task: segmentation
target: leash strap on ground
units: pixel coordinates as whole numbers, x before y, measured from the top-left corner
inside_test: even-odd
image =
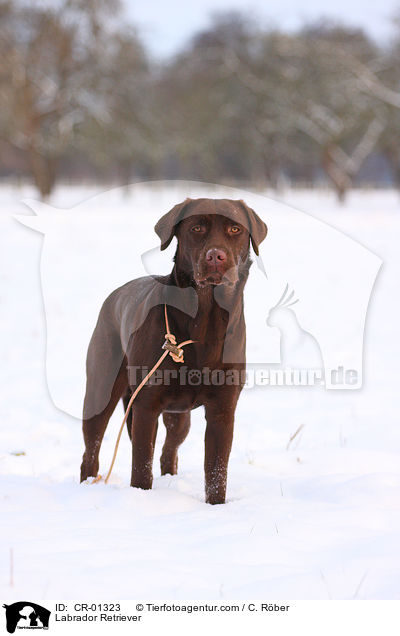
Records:
[[[170,332],[167,310],[167,307],[165,303],[164,308],[165,323],[166,327],[165,342],[162,348],[165,350],[158,360],[139,385],[135,390],[130,399],[118,434],[110,467],[104,481],[107,484],[114,465],[122,432],[127,420],[130,410],[135,399],[139,392],[161,364],[167,355],[170,355],[175,362],[184,363],[183,352],[183,347],[196,341],[191,340],[186,340],[177,345],[175,335]],[[96,483],[102,479],[101,475],[98,475],[91,483]]]

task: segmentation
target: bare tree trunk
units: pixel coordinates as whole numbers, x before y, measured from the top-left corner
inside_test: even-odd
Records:
[[[267,182],[270,187],[274,190],[279,190],[279,170],[278,166],[271,161],[264,159],[264,170]]]
[[[339,202],[343,204],[346,197],[347,191],[352,185],[352,180],[345,170],[335,162],[332,156],[332,148],[330,144],[323,149],[322,160],[322,166],[326,173],[333,183]]]
[[[55,184],[56,176],[56,172],[55,159],[43,156],[37,149],[32,146],[28,149],[27,155],[29,167],[35,184],[39,191],[43,199],[48,198],[52,191]]]
[[[117,163],[118,179],[119,182],[123,188],[124,197],[128,197],[130,193],[130,186],[132,181],[133,167],[133,163],[132,159],[122,159]]]
[[[383,152],[390,165],[396,187],[400,189],[400,145],[394,144],[388,144],[383,148]]]

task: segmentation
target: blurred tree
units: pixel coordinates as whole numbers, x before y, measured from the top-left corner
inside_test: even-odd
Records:
[[[130,34],[128,43],[122,47],[120,23],[116,18],[120,3],[116,0],[62,0],[55,5],[29,6],[22,2],[0,0],[1,25],[0,30],[0,138],[10,146],[19,150],[25,160],[28,171],[43,197],[49,196],[55,182],[59,159],[74,146],[79,149],[81,137],[85,137],[87,144],[86,152],[89,157],[92,149],[87,132],[90,125],[98,127],[98,153],[107,138],[117,94],[125,86],[120,77],[119,82],[111,86],[112,73],[121,73],[122,51],[140,50],[134,35]],[[116,125],[114,138],[119,130]],[[132,55],[128,56],[131,63]]]
[[[246,21],[237,19],[235,15],[230,14],[222,19],[217,18],[213,26],[195,36],[186,48],[167,65],[159,82],[160,100],[164,107],[163,121],[168,140],[168,158],[183,177],[193,177],[210,181],[215,181],[226,173],[233,179],[245,178],[247,169],[244,156],[246,146],[247,152],[252,152],[250,139],[246,137],[246,120],[242,116],[243,109],[247,100],[246,91],[227,71],[224,61],[225,47],[246,48],[252,37],[252,26]]]
[[[392,41],[384,51],[379,61],[373,68],[368,70],[369,82],[367,86],[362,79],[362,87],[376,99],[377,105],[381,110],[386,124],[385,130],[381,140],[380,147],[390,166],[392,171],[393,178],[398,188],[400,188],[400,14],[392,20],[395,27],[395,35]],[[365,77],[365,68],[361,76]]]
[[[210,28],[198,34],[189,45],[166,69],[163,88],[165,97],[170,106],[168,112],[172,118],[174,146],[184,171],[191,171],[199,178],[215,181],[217,177],[251,181],[264,186],[266,182],[275,187],[279,182],[288,164],[292,164],[298,153],[292,142],[293,132],[290,107],[292,100],[285,81],[285,63],[281,63],[276,43],[287,37],[276,33],[263,34],[255,22],[238,13],[230,13],[217,16]]]
[[[369,64],[380,53],[363,31],[324,23],[305,28],[299,36],[304,53],[301,60],[298,127],[315,141],[321,151],[321,165],[333,183],[339,200],[343,200],[347,189],[351,186],[363,163],[375,148],[384,129],[384,123],[380,112],[376,107],[375,100],[361,91],[358,82],[354,80],[352,68],[355,63]]]
[[[253,116],[269,156],[275,164],[280,162],[287,167],[293,162],[301,163],[314,154],[311,146],[319,148],[321,166],[332,181],[338,196],[341,201],[364,161],[374,149],[384,128],[381,115],[377,112],[373,99],[360,90],[351,68],[354,61],[369,59],[377,55],[376,49],[362,31],[324,24],[309,27],[298,34],[265,33],[259,36],[259,51],[256,59],[244,60],[230,50],[227,55],[228,64],[243,84],[257,97],[258,107]],[[301,137],[308,137],[311,145]]]
[[[98,74],[101,78],[101,82],[96,82],[92,89],[94,99],[101,99],[102,113],[91,113],[79,128],[78,145],[88,156],[95,166],[105,170],[110,169],[115,172],[121,184],[131,181],[135,169],[139,174],[145,165],[151,164],[156,160],[157,136],[158,123],[153,105],[154,95],[154,81],[147,58],[134,29],[124,26],[103,44],[106,52],[98,62]]]
[[[265,181],[276,188],[283,176],[295,175],[310,179],[321,166],[332,182],[341,201],[365,160],[375,148],[384,128],[382,112],[377,110],[374,99],[361,90],[352,70],[353,63],[364,64],[377,56],[378,51],[362,31],[324,24],[313,25],[299,33],[290,35],[276,31],[263,31],[253,22],[240,14],[235,13],[217,17],[211,27],[196,36],[185,50],[170,65],[165,74],[165,93],[175,120],[173,135],[176,150],[186,170],[194,170],[199,178],[215,179],[225,175],[260,183]]]

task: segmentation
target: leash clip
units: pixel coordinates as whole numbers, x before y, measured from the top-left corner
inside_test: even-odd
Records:
[[[182,349],[168,341],[169,340],[165,340],[164,344],[162,345],[162,349],[170,352],[177,356],[178,358],[182,357],[184,352],[183,349]]]

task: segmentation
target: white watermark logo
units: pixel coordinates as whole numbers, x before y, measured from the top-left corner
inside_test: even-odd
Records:
[[[256,387],[269,386],[277,387],[326,386],[326,381],[324,369],[296,368],[247,368],[242,370],[234,369],[211,369],[207,367],[195,369],[182,365],[177,368],[171,369],[157,369],[147,381],[144,387],[161,386],[168,386],[177,383],[181,386],[241,386],[245,389]],[[334,385],[352,387],[358,383],[358,375],[356,370],[340,367],[336,369],[332,369],[330,373],[329,384]],[[150,372],[149,366],[132,366],[128,365],[128,378],[131,385],[136,386],[142,382]]]
[[[153,228],[160,217],[178,202],[188,197],[244,199],[268,226],[268,236],[260,246],[260,255],[251,254],[253,263],[244,293],[244,301],[247,338],[246,356],[248,370],[253,377],[245,382],[245,386],[322,386],[328,389],[356,389],[362,387],[365,321],[372,291],[381,263],[380,258],[348,236],[311,216],[282,203],[240,189],[189,182],[163,182],[130,186],[129,191],[119,188],[103,193],[69,209],[61,209],[35,201],[26,202],[36,215],[19,215],[18,220],[44,235],[41,263],[41,277],[47,324],[47,379],[51,397],[58,408],[80,418],[85,386],[85,361],[88,344],[104,299],[116,288],[135,278],[167,274],[172,270],[176,240],[162,253]],[[173,303],[192,317],[196,311],[196,294],[181,289],[173,298]],[[158,304],[164,292],[160,291],[153,292],[154,304]],[[235,363],[225,351],[223,363]],[[261,369],[269,377],[261,381]],[[219,303],[218,288],[213,295]],[[156,361],[148,360],[150,369]]]

